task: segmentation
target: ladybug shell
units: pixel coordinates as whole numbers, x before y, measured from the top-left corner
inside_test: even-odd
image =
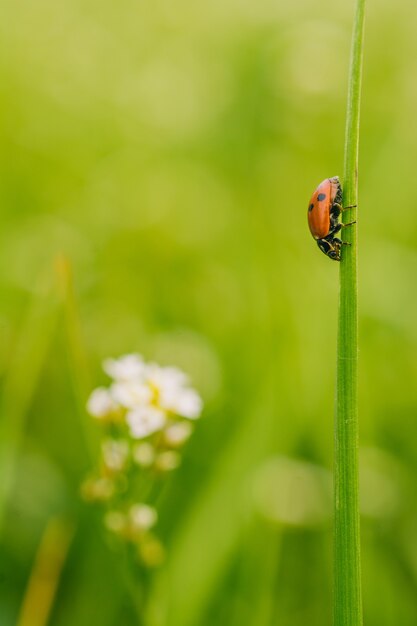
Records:
[[[321,182],[311,197],[308,208],[308,222],[311,233],[315,239],[321,239],[327,236],[330,230],[330,211],[335,201],[340,201],[341,189],[339,178],[337,177],[328,178]]]

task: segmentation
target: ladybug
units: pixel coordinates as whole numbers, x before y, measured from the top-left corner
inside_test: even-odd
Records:
[[[340,262],[342,245],[351,245],[347,243],[334,236],[344,227],[349,226],[355,223],[355,221],[345,224],[339,222],[339,217],[342,211],[357,206],[342,207],[342,189],[338,176],[328,178],[321,182],[311,197],[308,208],[308,222],[311,233],[318,245],[321,251],[331,259]]]

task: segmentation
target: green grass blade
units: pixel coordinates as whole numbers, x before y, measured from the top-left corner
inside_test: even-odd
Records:
[[[335,432],[335,554],[334,626],[360,626],[362,622],[361,576],[360,569],[360,541],[358,487],[358,423],[357,400],[358,338],[357,319],[357,226],[346,228],[345,240],[352,244],[344,247],[340,270],[336,407]],[[356,205],[358,200],[357,186],[360,105],[365,0],[357,0],[349,75],[344,172],[344,206]],[[358,209],[352,208],[344,213],[344,223],[356,220]]]
[[[78,415],[82,432],[84,437],[87,452],[92,462],[95,458],[97,451],[96,440],[91,422],[86,413],[86,403],[92,388],[90,371],[87,354],[83,339],[77,299],[74,286],[74,281],[71,262],[66,256],[62,255],[56,259],[56,266],[58,281],[62,296],[65,319],[65,326],[67,341],[68,356],[71,378],[78,409]]]
[[[58,315],[59,303],[50,272],[41,278],[39,288],[33,296],[21,329],[7,373],[4,384],[1,406],[0,443],[0,470],[2,478],[0,482],[0,530],[1,530],[5,512],[12,489],[18,454],[26,423],[26,417],[53,337]]]

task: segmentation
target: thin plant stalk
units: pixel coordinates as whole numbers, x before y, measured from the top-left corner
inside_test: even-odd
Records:
[[[358,421],[357,398],[358,346],[357,277],[357,224],[344,229],[344,240],[351,244],[344,246],[340,266],[340,285],[338,331],[335,431],[335,486],[334,495],[335,517],[334,553],[334,626],[362,626],[362,610],[359,509],[358,494]],[[343,206],[353,206],[342,214],[344,224],[357,220],[358,195],[357,188],[360,107],[365,0],[357,0],[353,33],[349,74],[343,185]]]
[[[77,300],[75,293],[72,266],[70,261],[65,255],[61,255],[56,258],[55,263],[58,279],[58,285],[62,295],[65,320],[70,369],[78,410],[79,417],[87,451],[92,460],[95,456],[97,447],[94,438],[94,434],[89,422],[86,418],[86,411],[85,407],[88,396],[91,390],[91,378],[87,354],[84,344]]]
[[[17,626],[47,626],[54,604],[62,572],[72,541],[75,529],[70,521],[59,518],[52,518],[48,522],[42,537],[30,575],[17,622]]]

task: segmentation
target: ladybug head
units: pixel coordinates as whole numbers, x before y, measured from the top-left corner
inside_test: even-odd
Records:
[[[331,259],[336,261],[340,261],[340,255],[341,245],[338,241],[323,239],[318,239],[317,242],[318,246],[323,253]]]

